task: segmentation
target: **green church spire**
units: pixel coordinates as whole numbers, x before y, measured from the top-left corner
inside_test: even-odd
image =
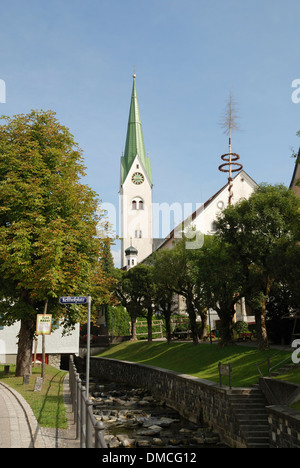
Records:
[[[146,156],[143,134],[138,101],[137,96],[135,79],[136,75],[133,75],[133,84],[129,114],[127,134],[124,154],[121,158],[121,184],[123,184],[137,155],[138,155],[141,163],[152,186],[152,176],[150,158]]]

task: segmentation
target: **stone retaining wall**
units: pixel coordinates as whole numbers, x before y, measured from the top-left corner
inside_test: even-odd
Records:
[[[300,448],[300,412],[289,408],[288,406],[295,401],[299,401],[299,396],[300,386],[295,384],[266,377],[264,378],[259,378],[259,385],[267,400],[270,406],[266,407],[268,413],[268,417],[270,428],[270,448]]]
[[[150,366],[127,362],[106,358],[100,358],[92,357],[90,364],[90,373],[95,376],[100,377],[117,382],[128,383],[133,386],[147,388],[155,397],[165,400],[167,405],[176,410],[185,418],[193,422],[206,424],[220,435],[221,441],[234,448],[246,448],[246,443],[240,431],[239,425],[231,409],[228,396],[230,393],[229,387],[221,387],[213,382],[182,374]]]
[[[285,406],[268,406],[267,409],[269,414],[270,434],[270,448],[300,448],[300,413],[292,409],[290,409]]]

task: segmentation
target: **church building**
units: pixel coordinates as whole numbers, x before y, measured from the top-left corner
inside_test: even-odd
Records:
[[[124,154],[121,158],[120,189],[121,221],[121,267],[128,269],[140,262],[152,253],[152,229],[153,223],[152,216],[152,189],[153,185],[150,158],[146,155],[139,107],[136,88],[135,75],[133,75],[133,84]]]
[[[216,222],[218,215],[228,204],[228,194],[230,190],[233,205],[241,199],[248,199],[258,185],[243,169],[210,198],[187,219],[183,220],[178,227],[173,230],[163,239],[153,239],[153,216],[152,193],[153,185],[150,159],[147,155],[145,148],[138,100],[136,88],[136,75],[133,75],[133,82],[124,155],[121,156],[120,179],[121,242],[121,268],[128,269],[145,260],[151,255],[153,251],[159,249],[172,248],[174,241],[182,236],[182,224],[186,230],[192,227],[203,235],[214,234]]]
[[[243,169],[241,164],[233,163],[238,169],[231,168],[232,172],[237,172],[236,176],[232,178],[231,173],[227,183],[213,195],[190,216],[184,220],[163,239],[153,239],[153,216],[152,193],[153,185],[150,159],[147,155],[145,148],[139,107],[136,88],[136,77],[134,74],[128,122],[125,150],[121,158],[120,183],[121,240],[121,268],[127,270],[142,262],[146,263],[154,250],[171,249],[182,235],[183,231],[187,232],[192,230],[200,234],[200,239],[196,239],[196,246],[192,235],[190,245],[186,248],[201,248],[204,235],[213,235],[216,231],[216,222],[221,211],[230,203],[234,204],[243,199],[248,199],[257,187],[256,183]],[[237,308],[236,319],[251,322],[255,320],[253,316],[246,309],[245,301],[243,299]],[[176,308],[181,312],[185,312],[185,305],[179,295]],[[217,312],[211,311],[212,325],[218,319]],[[236,155],[236,160],[240,157],[230,150],[229,154]],[[171,211],[165,215],[171,217]],[[225,163],[220,167],[229,165]]]

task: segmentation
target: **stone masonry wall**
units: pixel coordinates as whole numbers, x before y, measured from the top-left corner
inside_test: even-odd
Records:
[[[270,448],[300,448],[300,413],[293,410],[285,406],[274,406],[276,405],[267,407],[270,429]]]
[[[90,373],[95,376],[100,377],[117,382],[127,383],[133,386],[147,388],[156,397],[165,400],[167,405],[175,409],[184,417],[195,423],[205,423],[211,428],[219,434],[222,441],[231,447],[236,448],[245,448],[246,444],[230,406],[228,395],[230,391],[227,386],[221,388],[218,384],[205,380],[150,366],[104,358],[98,358],[92,357],[90,364]]]

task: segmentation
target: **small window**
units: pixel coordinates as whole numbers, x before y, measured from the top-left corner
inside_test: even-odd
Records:
[[[212,223],[212,232],[216,232],[217,230],[217,223],[218,222],[214,221]]]
[[[136,197],[132,200],[131,205],[132,210],[143,210],[144,208],[144,204],[143,199],[139,197]]]
[[[133,258],[132,260],[132,266],[136,265],[135,264],[135,262]]]
[[[142,238],[142,231],[140,230],[135,230],[135,238]]]

